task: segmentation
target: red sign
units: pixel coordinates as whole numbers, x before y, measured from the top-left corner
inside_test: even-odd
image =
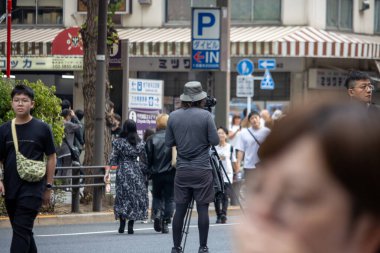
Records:
[[[54,39],[52,43],[52,54],[55,55],[83,55],[83,43],[81,35],[79,32],[80,28],[78,27],[74,27],[66,29],[58,34]]]

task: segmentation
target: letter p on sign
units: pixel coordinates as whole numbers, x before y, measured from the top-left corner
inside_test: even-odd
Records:
[[[219,39],[220,37],[220,10],[218,9],[200,9],[194,8],[193,11],[192,23],[193,27],[192,32],[193,30],[193,38],[196,39]]]

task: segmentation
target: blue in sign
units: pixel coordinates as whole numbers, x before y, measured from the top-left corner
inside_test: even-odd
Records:
[[[265,70],[265,69],[272,70],[276,69],[276,60],[274,59],[259,59],[258,62],[258,69]]]
[[[236,68],[239,75],[250,75],[252,74],[254,70],[254,66],[252,61],[248,59],[243,59],[239,61]]]
[[[273,79],[268,69],[267,71],[266,69],[263,80],[261,82],[261,89],[272,90],[275,88],[275,84]]]

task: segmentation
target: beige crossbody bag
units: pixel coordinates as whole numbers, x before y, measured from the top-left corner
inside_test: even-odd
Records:
[[[22,179],[29,182],[37,182],[41,180],[44,176],[46,172],[46,163],[43,161],[37,161],[25,158],[19,151],[17,135],[15,124],[15,119],[13,119],[11,124],[13,141],[16,155],[16,160],[17,170],[20,177]]]

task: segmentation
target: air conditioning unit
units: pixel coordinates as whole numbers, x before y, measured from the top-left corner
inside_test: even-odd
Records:
[[[153,0],[138,0],[138,2],[142,5],[151,5],[152,1]]]

